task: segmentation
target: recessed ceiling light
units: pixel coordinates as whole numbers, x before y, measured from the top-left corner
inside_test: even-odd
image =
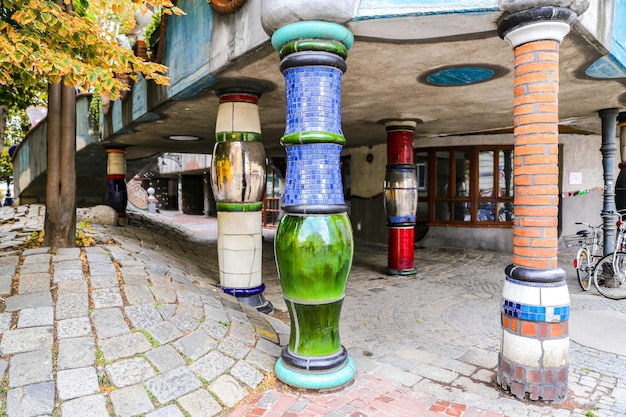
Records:
[[[200,138],[196,136],[180,135],[171,135],[173,136],[169,136],[170,141],[171,140],[180,141],[195,141],[200,139]]]
[[[485,81],[493,78],[496,74],[496,70],[492,68],[473,66],[458,66],[456,67],[450,67],[436,70],[427,74],[424,80],[427,83],[436,86],[460,86],[469,85]]]

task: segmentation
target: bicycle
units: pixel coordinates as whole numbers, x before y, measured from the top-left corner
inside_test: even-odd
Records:
[[[584,291],[588,291],[590,289],[596,262],[603,256],[603,248],[602,231],[603,225],[595,226],[591,224],[582,222],[577,222],[574,224],[585,225],[589,229],[580,230],[574,235],[564,236],[564,242],[567,247],[580,246],[576,254],[574,261],[574,266],[576,270],[579,284]]]
[[[619,218],[617,225],[618,229],[613,252],[603,257],[597,264],[594,270],[593,277],[594,286],[600,294],[608,298],[617,300],[626,299],[626,221],[625,223],[626,213],[619,213]]]

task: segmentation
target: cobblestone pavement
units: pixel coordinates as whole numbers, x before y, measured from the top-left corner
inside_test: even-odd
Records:
[[[17,417],[60,416],[94,416],[199,417],[219,415],[240,416],[545,416],[626,416],[626,357],[570,343],[569,399],[558,405],[521,401],[503,392],[494,384],[499,338],[499,303],[505,267],[511,260],[510,254],[454,249],[416,249],[417,276],[411,279],[385,276],[386,246],[357,243],[341,321],[342,340],[357,365],[357,377],[350,387],[330,393],[312,393],[291,389],[276,381],[271,369],[288,337],[281,291],[274,262],[270,230],[264,246],[264,278],[267,297],[278,310],[273,316],[261,315],[219,291],[214,218],[132,214],[129,227],[92,226],[97,246],[80,249],[65,249],[52,256],[46,248],[17,250],[31,232],[42,229],[43,207],[34,205],[0,209],[0,293],[4,298],[0,320],[0,372],[2,379],[0,416]],[[568,264],[572,254],[564,254],[562,263],[571,281],[572,312],[597,310],[625,313],[626,303],[579,291],[574,271]]]

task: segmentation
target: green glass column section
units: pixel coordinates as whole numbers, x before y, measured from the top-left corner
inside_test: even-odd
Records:
[[[275,239],[275,253],[278,272],[290,318],[291,330],[289,344],[283,351],[275,367],[277,377],[286,384],[308,389],[330,389],[344,386],[354,378],[355,367],[341,343],[339,331],[340,316],[353,255],[353,232],[347,213],[341,180],[340,157],[345,140],[341,127],[340,102],[340,88],[341,78],[346,69],[345,59],[353,41],[352,34],[343,26],[327,22],[295,22],[277,30],[272,37],[272,44],[281,55],[280,69],[286,81],[287,119],[285,132],[281,139],[287,154],[287,169],[282,208],[285,214],[279,223]]]
[[[275,244],[279,273],[286,303],[289,309],[291,321],[291,332],[289,346],[290,351],[295,354],[313,356],[332,355],[341,349],[338,329],[340,312],[348,276],[351,267],[353,251],[352,230],[347,214],[332,215],[297,216],[289,215],[284,217],[277,232]]]

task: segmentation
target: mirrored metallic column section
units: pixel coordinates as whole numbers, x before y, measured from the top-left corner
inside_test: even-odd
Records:
[[[262,279],[262,204],[265,188],[265,151],[262,143],[258,104],[259,93],[252,93],[246,87],[245,92],[235,89],[225,89],[216,91],[220,98],[216,126],[216,142],[213,152],[211,171],[211,185],[216,201],[218,225],[218,258],[220,274],[220,284],[223,291],[236,297],[240,301],[250,305],[265,313],[272,312],[273,306],[264,297],[263,292],[265,288]]]
[[[616,209],[615,198],[616,197],[614,180],[615,154],[617,153],[616,138],[616,128],[618,112],[616,108],[599,110],[599,115],[602,125],[602,144],[600,150],[602,154],[603,173],[604,177],[603,206],[601,216],[603,219],[604,255],[611,254],[615,245],[616,233],[616,220],[615,213]]]
[[[620,135],[620,151],[621,161],[619,165],[620,170],[616,181],[615,190],[615,199],[616,209],[619,211],[626,209],[626,112],[619,112],[617,119],[618,127],[620,130],[619,137]]]
[[[355,371],[354,363],[341,343],[339,335],[339,319],[353,254],[353,237],[343,193],[340,165],[340,154],[345,141],[341,127],[340,83],[346,68],[345,58],[354,38],[346,28],[338,24],[319,21],[295,22],[282,27],[272,35],[272,44],[281,56],[280,68],[286,82],[286,131],[280,142],[286,147],[287,159],[286,183],[282,207],[285,213],[278,226],[275,241],[275,255],[281,284],[290,316],[291,328],[289,345],[283,351],[275,366],[277,377],[286,384],[309,389],[327,389],[345,386],[353,379]]]
[[[534,0],[499,3],[505,13],[498,26],[498,34],[514,49],[514,182],[513,261],[504,271],[506,275],[501,302],[501,320],[502,338],[498,359],[497,384],[518,398],[551,402],[563,402],[567,395],[569,360],[569,324],[570,301],[565,271],[557,266],[559,192],[558,141],[559,50],[560,44],[578,17],[589,5],[585,2],[552,2],[553,6],[538,7]]]
[[[413,121],[392,121],[385,123],[387,135],[387,163],[384,187],[384,205],[387,216],[388,236],[388,264],[387,271],[389,275],[397,275],[406,276],[417,274],[414,265],[414,231],[416,219],[418,197],[417,186],[417,174],[414,160],[413,135],[417,123]]]
[[[107,177],[106,194],[105,198],[106,204],[116,210],[118,217],[118,223],[126,223],[126,209],[128,198],[126,183],[126,149],[110,148],[106,149],[107,155]]]

